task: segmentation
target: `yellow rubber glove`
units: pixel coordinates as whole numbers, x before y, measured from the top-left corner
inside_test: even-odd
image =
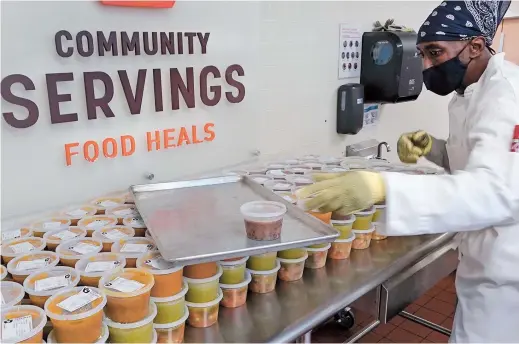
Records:
[[[386,194],[384,181],[381,175],[376,172],[360,171],[350,171],[339,174],[317,174],[313,176],[317,183],[303,188],[295,192],[298,199],[308,199],[305,203],[306,210],[313,210],[318,209],[323,212],[328,212],[340,210],[341,214],[351,214],[368,208],[375,204],[384,200]]]
[[[405,163],[416,163],[421,156],[427,155],[431,151],[432,145],[432,140],[431,136],[424,131],[417,131],[415,132],[402,134],[399,139],[397,145],[397,149],[398,155],[401,161]]]

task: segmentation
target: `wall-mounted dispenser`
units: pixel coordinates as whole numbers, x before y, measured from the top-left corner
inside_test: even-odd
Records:
[[[379,32],[364,32],[362,40],[362,51],[360,83],[364,86],[364,97],[366,103],[397,103],[416,100],[421,92],[423,80],[422,75],[422,61],[417,52],[416,45],[417,34],[413,32],[387,31]]]
[[[364,120],[364,88],[362,84],[351,83],[340,86],[338,90],[337,105],[337,133],[342,134],[357,134],[362,129]]]

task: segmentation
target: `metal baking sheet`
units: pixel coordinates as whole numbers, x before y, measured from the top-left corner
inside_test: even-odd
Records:
[[[137,185],[130,187],[136,206],[156,243],[164,259],[183,265],[186,265],[252,255],[315,244],[331,242],[340,235],[334,228],[313,217],[276,194],[256,183],[247,177],[237,176],[226,176],[206,179],[142,185]],[[288,210],[284,220],[280,239],[273,241],[255,241],[247,238],[243,218],[240,211],[240,206],[248,201],[268,200],[281,202],[286,205]]]

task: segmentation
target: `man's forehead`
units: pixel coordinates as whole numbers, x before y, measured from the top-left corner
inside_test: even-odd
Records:
[[[431,49],[455,49],[461,45],[463,45],[463,41],[433,41],[429,42],[424,42],[417,44],[417,49],[421,51]]]

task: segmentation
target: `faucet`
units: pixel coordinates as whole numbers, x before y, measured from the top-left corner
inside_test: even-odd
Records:
[[[377,149],[377,154],[376,159],[379,159],[386,160],[382,158],[382,146],[385,146],[386,148],[386,152],[390,152],[391,150],[389,144],[386,142],[382,142],[378,144]]]

